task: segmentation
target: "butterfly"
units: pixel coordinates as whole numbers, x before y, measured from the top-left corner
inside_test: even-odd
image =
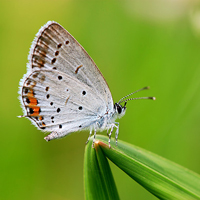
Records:
[[[76,41],[74,37],[59,24],[53,21],[49,21],[38,32],[31,46],[28,58],[27,71],[20,83],[19,91],[21,103],[24,113],[21,117],[25,117],[31,120],[34,125],[44,132],[51,132],[44,139],[48,141],[58,138],[61,138],[74,132],[86,129],[90,130],[88,141],[91,135],[94,134],[93,143],[94,144],[97,131],[107,130],[109,138],[109,147],[112,131],[116,128],[115,138],[117,145],[117,141],[119,130],[119,123],[114,121],[125,114],[127,101],[135,99],[151,99],[155,100],[155,97],[146,97],[126,99],[129,96],[137,92],[148,88],[147,86],[124,97],[116,103],[113,103],[112,96],[106,81],[95,63],[81,45]]]

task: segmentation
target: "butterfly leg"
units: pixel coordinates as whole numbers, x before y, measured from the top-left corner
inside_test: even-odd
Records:
[[[92,148],[94,148],[95,139],[96,135],[96,127],[94,130],[94,134],[93,141]]]
[[[90,130],[89,136],[86,142],[86,145],[88,143],[90,138],[92,134],[92,130]]]
[[[96,126],[94,128],[94,134],[93,141],[92,148],[94,148],[94,146],[96,135],[97,127],[99,127],[99,123],[97,122],[96,121]]]
[[[111,129],[109,135],[108,134],[109,138],[108,142],[109,144],[109,148],[111,148],[110,142],[111,140],[111,135],[115,126],[115,124],[111,124]]]
[[[115,122],[116,131],[115,134],[116,145],[117,147],[117,142],[119,131],[119,122]]]
[[[107,136],[109,136],[109,135],[108,131],[109,133],[109,127],[107,130]]]

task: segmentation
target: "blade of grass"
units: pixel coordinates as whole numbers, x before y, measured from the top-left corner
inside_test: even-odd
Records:
[[[96,138],[104,154],[116,165],[120,168],[126,173],[133,179],[143,186],[143,187],[156,196],[161,199],[182,199],[188,199],[186,200],[195,199],[200,199],[200,176],[197,174],[185,168],[170,161],[150,152],[138,147],[129,144],[118,140],[118,146],[116,147],[114,142],[112,139],[110,150],[107,143],[108,139],[107,137],[100,135],[99,134]]]
[[[118,194],[111,170],[107,159],[104,155],[100,147],[100,146],[95,143],[95,148],[92,148],[92,140],[90,140],[86,146],[85,150],[84,167],[84,178],[85,198],[87,200],[94,200],[92,199],[99,200],[105,199],[112,200],[118,200],[119,198]]]

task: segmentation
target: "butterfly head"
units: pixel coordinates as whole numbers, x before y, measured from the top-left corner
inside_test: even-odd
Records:
[[[142,88],[136,91],[131,93],[131,94],[126,95],[126,96],[119,100],[119,102],[114,104],[114,109],[115,113],[118,117],[122,117],[125,114],[127,101],[139,99],[150,99],[154,100],[157,98],[153,97],[144,97],[132,98],[126,99],[126,98],[135,93],[140,92],[138,91],[149,89],[149,87],[146,87]],[[124,106],[121,105],[122,102],[124,102]]]
[[[115,113],[119,116],[117,117],[121,117],[125,114],[126,108],[127,101],[126,103],[125,101],[124,106],[123,106],[119,103],[115,103],[114,106]]]

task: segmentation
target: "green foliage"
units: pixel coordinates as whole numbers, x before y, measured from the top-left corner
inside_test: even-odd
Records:
[[[85,151],[84,168],[85,193],[85,198],[86,200],[93,199],[100,200],[105,199],[109,200],[113,199],[118,200],[119,198],[117,190],[114,181],[108,161],[104,155],[101,148],[97,145],[95,145],[95,148],[92,148],[92,144],[91,139],[90,141],[86,147]]]
[[[85,153],[85,162],[84,169],[85,179],[84,177],[85,185],[85,190],[86,200],[95,199],[118,199],[116,188],[108,162],[106,157],[133,179],[154,195],[160,199],[171,200],[191,200],[200,199],[200,176],[197,174],[185,168],[159,156],[143,149],[121,141],[119,142],[117,148],[114,141],[111,142],[111,147],[110,149],[107,143],[107,137],[102,136],[98,136],[95,144],[95,148],[92,148],[92,140],[90,140],[89,145],[87,145]]]

